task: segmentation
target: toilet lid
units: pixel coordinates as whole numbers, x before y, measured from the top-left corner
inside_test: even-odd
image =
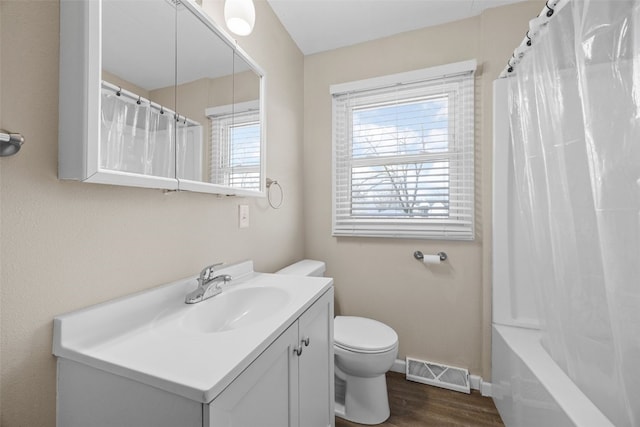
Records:
[[[337,316],[334,320],[334,341],[336,345],[349,350],[367,352],[383,352],[392,348],[397,345],[398,337],[395,331],[385,324],[372,319],[349,316]]]

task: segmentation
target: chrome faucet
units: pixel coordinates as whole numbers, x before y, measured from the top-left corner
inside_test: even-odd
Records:
[[[230,275],[218,275],[214,276],[215,267],[222,265],[222,263],[217,263],[206,267],[202,270],[198,279],[198,288],[188,294],[185,298],[185,303],[192,304],[200,302],[210,298],[219,294],[222,292],[221,283],[225,284],[233,279]]]

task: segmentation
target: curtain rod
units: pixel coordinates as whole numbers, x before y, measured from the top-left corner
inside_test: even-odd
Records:
[[[567,4],[570,0],[548,0],[543,8],[536,18],[532,19],[529,23],[529,30],[520,44],[514,51],[512,55],[507,62],[507,64],[499,76],[499,78],[504,78],[514,74],[516,67],[533,44],[535,39],[539,34],[541,29],[547,25],[555,14]]]
[[[134,93],[124,89],[107,81],[102,80],[102,87],[114,91],[119,96],[123,95],[130,99],[135,101],[139,105],[143,103],[147,103],[153,108],[157,110],[162,114],[166,113],[173,114],[177,122],[182,122],[191,126],[201,126],[200,123],[184,116],[181,116],[172,110]]]

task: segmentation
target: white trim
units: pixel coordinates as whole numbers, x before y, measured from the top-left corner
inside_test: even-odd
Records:
[[[479,376],[470,374],[469,376],[469,380],[470,388],[475,390],[479,390],[481,386],[482,382],[482,378]]]
[[[492,397],[492,384],[489,382],[485,382],[481,376],[475,375],[469,375],[469,381],[471,389],[480,391],[481,395],[487,397]]]
[[[97,172],[85,179],[84,182],[93,183],[128,186],[147,188],[153,188],[170,190],[174,190],[178,189],[178,181],[174,178],[140,174],[121,171],[110,170],[106,169],[98,168]]]
[[[210,118],[220,116],[226,115],[234,113],[242,113],[254,110],[258,112],[260,109],[260,104],[259,100],[253,100],[249,101],[206,108],[205,111],[205,115]]]
[[[473,72],[477,69],[477,61],[475,59],[465,61],[437,66],[389,75],[349,82],[331,85],[330,90],[330,95],[337,95],[357,91],[370,90],[402,84],[407,84],[441,78]]]
[[[492,383],[482,381],[481,384],[480,391],[482,396],[487,397],[493,397],[492,390]]]
[[[353,159],[349,147],[352,138],[350,125],[355,107],[366,106],[387,99],[389,89],[379,87],[363,89],[353,94],[349,92],[336,94],[332,100],[332,237],[346,236],[464,240],[474,240],[474,194],[470,184],[474,182],[473,165],[475,104],[474,99],[475,83],[473,72],[442,75],[445,70],[472,70],[476,63],[475,60],[427,69],[428,74],[434,76],[440,72],[437,79],[416,81],[411,85],[393,85],[391,91],[398,92],[399,99],[439,94],[444,90],[451,92],[449,121],[454,121],[455,128],[453,146],[439,157],[449,163],[449,186],[452,203],[447,217],[416,217],[408,215],[397,215],[377,216],[352,211],[352,200],[362,201],[364,196],[353,199],[355,193],[352,186],[352,174],[356,167],[360,168],[369,160]],[[410,165],[428,158],[423,155],[411,154],[402,159],[397,156],[377,156],[374,165],[389,164],[394,165],[401,161]],[[415,71],[356,82],[358,84],[368,84],[396,82],[400,76],[414,75]]]
[[[390,370],[390,371],[399,373],[406,374],[406,360],[402,359],[396,359],[393,364]]]

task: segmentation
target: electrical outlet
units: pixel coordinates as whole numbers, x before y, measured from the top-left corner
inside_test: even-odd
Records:
[[[247,205],[239,205],[238,215],[239,227],[240,228],[248,228],[249,226],[249,206]]]

